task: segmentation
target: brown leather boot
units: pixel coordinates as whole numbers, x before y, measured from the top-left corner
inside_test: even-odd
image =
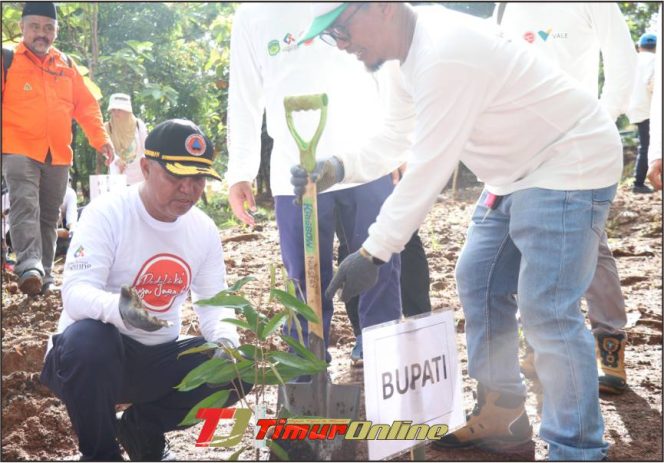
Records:
[[[532,440],[532,428],[525,410],[523,397],[491,391],[480,386],[478,388],[478,401],[471,415],[467,417],[467,424],[463,427],[433,443],[436,447],[445,448],[460,448],[477,447],[493,451],[503,451],[526,444]]]
[[[604,393],[617,394],[623,393],[627,387],[624,360],[624,355],[626,344],[626,336],[622,334],[611,335],[609,334],[599,334],[595,336],[596,340],[596,354],[599,378],[599,391]]]

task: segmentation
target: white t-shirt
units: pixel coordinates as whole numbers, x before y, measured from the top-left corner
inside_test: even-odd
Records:
[[[181,306],[191,291],[193,301],[213,296],[226,287],[223,253],[218,232],[212,220],[195,207],[174,222],[160,222],[149,215],[139,195],[139,184],[116,195],[104,195],[91,202],[84,210],[68,250],[63,277],[62,295],[64,308],[58,326],[58,333],[77,320],[94,319],[113,324],[121,333],[147,345],[156,345],[177,339],[181,328]],[[173,322],[173,326],[149,332],[126,326],[119,313],[120,288],[123,284],[134,287],[153,316]],[[235,317],[233,309],[193,305],[200,322],[201,331],[206,340],[211,341],[224,337],[237,342],[238,336],[234,325],[219,320]]]
[[[638,55],[638,61],[635,82],[627,115],[631,123],[635,124],[643,121],[649,119],[651,102],[654,88],[655,58],[655,52],[641,51]]]
[[[413,38],[407,57],[401,67],[405,89],[394,93],[409,99],[415,125],[415,143],[405,176],[385,203],[363,246],[373,255],[383,260],[400,251],[424,218],[460,160],[473,171],[492,193],[502,195],[529,188],[542,188],[558,190],[581,190],[607,187],[618,182],[622,168],[622,150],[620,137],[614,123],[592,95],[582,90],[567,76],[550,63],[530,52],[525,44],[500,38],[497,28],[487,28],[486,21],[437,6],[417,8],[418,16]],[[354,172],[356,164],[370,161],[343,156],[347,172]]]
[[[75,190],[69,185],[66,190],[64,198],[63,203],[60,208],[60,212],[61,220],[66,223],[68,231],[74,231],[78,219],[77,196]]]
[[[241,5],[234,15],[230,59],[230,81],[228,103],[228,141],[229,161],[226,176],[229,186],[242,181],[253,181],[258,172],[260,163],[260,139],[263,110],[267,111],[267,132],[275,140],[271,156],[270,184],[273,195],[293,195],[293,188],[290,182],[290,167],[300,163],[299,150],[287,126],[283,101],[285,96],[327,93],[329,100],[327,121],[315,155],[319,160],[359,147],[383,125],[383,104],[378,92],[382,77],[372,75],[353,57],[339,51],[317,39],[297,47],[298,40],[307,30],[311,16],[310,4],[304,3],[257,3]],[[310,139],[318,125],[319,111],[295,112],[294,120],[297,130],[306,141]],[[395,153],[387,153],[382,170],[387,173],[399,165],[394,158],[406,157],[402,146],[395,145],[391,147],[373,146],[373,150],[403,150]],[[350,186],[337,185],[329,191]]]
[[[636,64],[636,52],[628,27],[617,3],[613,2],[564,2],[560,3],[540,2],[521,3],[517,2],[508,2],[505,7],[502,19],[501,26],[507,37],[527,43],[532,50],[544,56],[574,78],[588,91],[597,98],[599,93],[600,50],[602,58],[605,78],[600,99],[603,106],[614,120],[628,109],[634,80]],[[499,11],[497,6],[494,15]]]
[[[662,66],[663,64],[662,59],[661,44],[656,48],[655,59],[655,67],[654,88],[651,105],[650,114],[650,143],[648,155],[649,163],[662,159]],[[662,38],[662,8],[660,4],[656,33],[658,37]]]

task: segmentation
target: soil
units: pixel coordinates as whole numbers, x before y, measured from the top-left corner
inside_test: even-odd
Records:
[[[662,461],[662,195],[634,195],[627,186],[621,186],[607,226],[610,243],[617,260],[627,307],[629,342],[625,357],[629,388],[624,394],[616,396],[601,395],[601,405],[606,427],[605,438],[611,445],[608,459],[626,461]],[[49,334],[54,332],[62,305],[59,292],[47,297],[28,298],[17,291],[14,275],[3,273],[2,302],[2,460],[78,460],[77,442],[64,406],[38,380]],[[428,254],[431,273],[431,297],[434,310],[454,310],[457,324],[457,341],[464,380],[464,406],[468,411],[473,407],[475,383],[467,378],[464,321],[454,282],[454,266],[464,240],[467,225],[480,189],[476,186],[459,191],[454,199],[449,192],[444,193],[421,228],[421,235]],[[258,278],[247,286],[249,297],[255,301],[264,300],[269,284],[269,266],[280,262],[277,232],[273,222],[266,222],[250,232],[240,228],[222,231],[228,277],[231,282],[250,274]],[[329,370],[334,382],[362,384],[362,371],[350,367],[349,355],[354,343],[353,333],[342,306],[339,302],[333,318],[331,338],[333,361]],[[533,446],[511,454],[498,454],[475,450],[440,451],[427,446],[425,459],[438,461],[453,460],[491,461],[500,460],[544,460],[547,454],[545,443],[536,435]],[[216,448],[196,448],[195,443],[201,424],[187,430],[169,433],[168,437],[177,455],[186,460],[226,460],[233,451]],[[541,387],[537,381],[528,379],[527,411],[537,433],[540,421],[538,410],[541,397]],[[182,334],[198,334],[198,324],[193,312],[186,308]],[[274,387],[265,391],[269,415],[275,412],[276,395]],[[256,459],[256,451],[245,450],[239,459]],[[367,459],[366,446],[357,448],[357,460]],[[56,283],[61,284],[62,261],[56,265]],[[250,445],[250,436],[247,432],[244,443]],[[409,459],[407,454],[398,459]]]

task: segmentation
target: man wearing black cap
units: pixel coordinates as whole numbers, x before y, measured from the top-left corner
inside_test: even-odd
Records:
[[[55,4],[49,2],[26,2],[20,23],[23,39],[13,52],[3,49],[3,59],[8,61],[11,53],[11,67],[3,63],[2,94],[2,169],[8,184],[12,208],[10,212],[10,233],[17,260],[15,271],[19,277],[19,287],[25,294],[34,295],[50,291],[52,284],[51,270],[55,249],[57,220],[67,185],[68,170],[72,162],[72,117],[83,128],[91,145],[107,158],[107,164],[113,160],[114,151],[104,127],[99,105],[86,86],[80,73],[70,59],[52,46],[57,35],[58,27]]]
[[[118,195],[105,195],[87,206],[80,219],[66,258],[63,288],[63,311],[42,371],[42,381],[65,403],[79,441],[79,448],[84,460],[120,460],[120,451],[116,438],[127,452],[131,460],[161,460],[169,456],[164,433],[175,429],[193,406],[216,390],[232,389],[227,405],[235,402],[250,390],[250,385],[238,382],[211,387],[203,386],[184,393],[173,389],[187,373],[207,359],[203,354],[187,355],[177,359],[179,353],[208,341],[237,346],[239,338],[233,325],[219,320],[235,317],[233,309],[195,305],[203,337],[178,340],[181,324],[180,307],[190,294],[193,301],[211,297],[226,288],[223,254],[217,228],[211,219],[194,206],[202,194],[206,178],[221,179],[212,166],[213,148],[208,138],[190,121],[176,119],[160,123],[146,138],[146,157],[140,160],[145,181],[129,188]],[[119,403],[132,403],[117,421],[114,406]]]

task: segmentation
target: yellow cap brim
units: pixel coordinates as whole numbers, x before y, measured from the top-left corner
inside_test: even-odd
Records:
[[[162,164],[169,173],[178,177],[193,176],[206,176],[218,180],[222,180],[221,176],[211,167],[207,167],[199,165],[194,165],[184,164],[177,162],[162,162]]]

